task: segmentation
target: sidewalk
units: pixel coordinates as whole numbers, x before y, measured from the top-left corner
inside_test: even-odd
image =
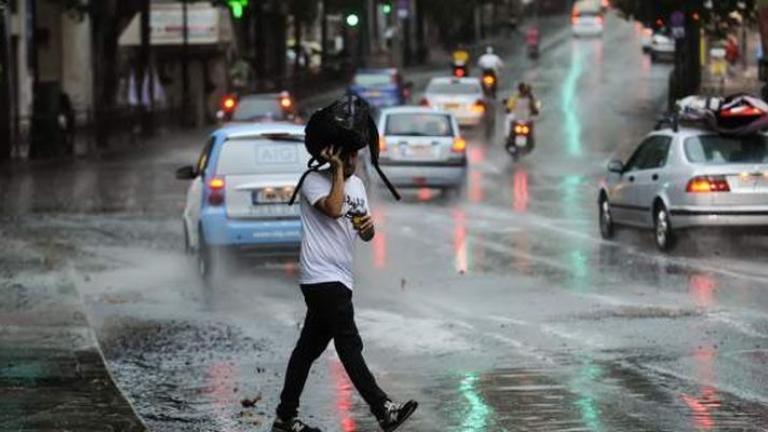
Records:
[[[0,255],[0,290],[3,294],[0,306],[0,430],[17,431],[145,431],[145,427],[130,405],[113,382],[81,305],[75,286],[59,273],[54,274],[48,271],[57,266],[56,255],[67,252],[44,252],[11,238],[6,220],[0,227],[0,235],[3,239]],[[15,268],[25,268],[22,273],[13,273]]]

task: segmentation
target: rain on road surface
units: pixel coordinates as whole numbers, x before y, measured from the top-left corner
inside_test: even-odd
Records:
[[[500,126],[490,140],[481,131],[469,132],[470,170],[466,186],[458,197],[427,190],[406,191],[404,201],[396,204],[384,193],[377,193],[373,210],[378,232],[372,244],[358,247],[357,317],[371,368],[392,397],[417,399],[423,405],[405,431],[629,431],[760,430],[768,424],[768,378],[764,366],[768,358],[768,272],[765,240],[693,234],[672,257],[657,254],[648,233],[620,232],[616,242],[602,242],[597,229],[596,191],[604,165],[617,148],[623,155],[647,133],[663,104],[669,67],[651,64],[641,53],[638,30],[611,16],[603,40],[562,40],[534,63],[519,55],[509,59],[501,80],[508,94],[517,79],[530,81],[545,106],[537,125],[537,149],[515,165],[501,148]],[[147,149],[134,155],[40,167],[36,175],[20,175],[0,192],[10,237],[40,236],[59,246],[72,264],[67,273],[76,277],[110,367],[119,383],[153,431],[266,430],[271,421],[287,358],[297,337],[305,309],[295,282],[295,257],[243,261],[227,283],[207,289],[197,279],[192,258],[182,255],[181,218],[185,185],[172,179],[174,168],[194,160],[206,137],[198,136],[195,142],[169,143],[168,149]],[[376,425],[347,379],[332,347],[314,367],[303,401],[303,414],[329,431],[374,431]],[[241,399],[257,399],[254,409],[241,407]]]

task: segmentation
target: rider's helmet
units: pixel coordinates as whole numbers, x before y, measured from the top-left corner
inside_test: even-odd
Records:
[[[494,54],[494,50],[492,46],[487,46],[486,49],[486,54]]]
[[[525,95],[529,93],[530,91],[530,86],[524,82],[520,82],[518,85],[518,92],[523,95]]]

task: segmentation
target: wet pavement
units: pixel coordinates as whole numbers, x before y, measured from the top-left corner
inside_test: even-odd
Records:
[[[664,103],[669,66],[652,64],[641,53],[639,28],[610,16],[603,40],[559,38],[536,63],[522,57],[509,58],[502,78],[507,97],[516,79],[531,81],[545,107],[537,125],[537,151],[514,165],[501,148],[500,129],[488,140],[481,131],[468,132],[471,165],[465,189],[457,196],[424,189],[408,191],[398,204],[381,191],[373,202],[378,234],[372,243],[358,248],[356,310],[369,364],[385,389],[395,397],[419,399],[421,407],[404,431],[640,431],[765,430],[768,426],[768,314],[768,242],[760,237],[725,237],[704,232],[685,236],[678,251],[667,257],[656,252],[649,232],[620,231],[616,242],[601,241],[597,227],[597,185],[605,165],[615,152],[623,156],[646,134]],[[118,384],[153,431],[266,430],[276,403],[287,357],[298,334],[304,306],[295,283],[296,257],[245,260],[225,283],[206,288],[195,275],[193,258],[183,255],[180,217],[186,184],[172,180],[175,167],[194,161],[206,138],[201,134],[168,138],[131,155],[30,167],[3,179],[0,195],[3,233],[58,244],[110,367]],[[303,416],[331,431],[374,431],[377,426],[350,384],[332,348],[315,365],[303,401]]]

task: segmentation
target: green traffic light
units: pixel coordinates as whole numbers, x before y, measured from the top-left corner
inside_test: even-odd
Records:
[[[235,19],[240,19],[243,17],[244,9],[249,5],[249,0],[228,0],[229,6],[232,12],[232,14]]]
[[[348,26],[352,27],[356,27],[359,23],[359,19],[358,15],[354,14],[351,14],[346,17],[346,22]]]
[[[385,3],[382,7],[382,9],[383,13],[387,15],[391,13],[392,11],[392,5],[388,3]]]

